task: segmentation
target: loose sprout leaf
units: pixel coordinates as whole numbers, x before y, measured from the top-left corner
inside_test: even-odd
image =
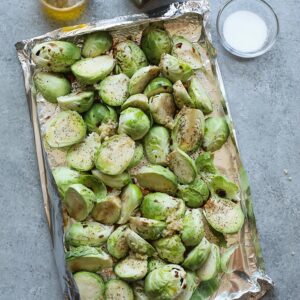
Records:
[[[221,269],[224,273],[231,273],[232,271],[228,266],[231,258],[235,251],[238,249],[239,245],[234,245],[226,249],[224,253],[223,253],[221,257],[221,261],[220,265]]]

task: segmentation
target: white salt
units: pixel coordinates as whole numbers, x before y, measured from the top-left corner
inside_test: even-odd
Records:
[[[253,12],[244,10],[240,10],[229,15],[226,19],[223,26],[223,34],[226,41],[232,48],[240,52],[254,52],[260,50],[263,46],[267,39],[268,32],[266,24],[262,18]]]

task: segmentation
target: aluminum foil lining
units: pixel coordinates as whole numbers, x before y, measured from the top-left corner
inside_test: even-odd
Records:
[[[165,27],[171,34],[182,35],[191,40],[198,49],[204,62],[203,70],[196,74],[201,77],[213,101],[214,110],[213,115],[225,115],[231,128],[231,139],[219,150],[215,154],[215,164],[221,171],[240,186],[240,198],[246,218],[245,224],[240,233],[235,235],[226,236],[227,245],[237,244],[239,246],[232,257],[230,263],[231,273],[223,275],[218,289],[209,299],[227,300],[232,299],[260,299],[273,285],[271,278],[265,274],[261,249],[259,243],[248,180],[240,158],[235,132],[232,123],[223,83],[216,57],[216,53],[212,43],[209,28],[209,4],[208,0],[180,2],[174,3],[166,7],[156,9],[145,14],[139,14],[98,21],[93,23],[61,28],[38,37],[16,43],[17,53],[23,69],[27,99],[34,131],[36,149],[45,210],[51,233],[59,278],[63,291],[65,299],[80,299],[77,288],[72,275],[66,267],[64,256],[64,224],[61,204],[51,172],[51,168],[65,163],[65,154],[63,150],[51,150],[43,144],[43,131],[45,122],[59,111],[58,106],[47,102],[37,94],[32,83],[32,77],[36,68],[31,60],[31,49],[38,43],[45,41],[61,39],[73,41],[78,44],[82,43],[82,35],[99,30],[108,30],[113,35],[114,43],[129,38],[138,42],[140,39],[142,30],[152,22],[163,22]]]

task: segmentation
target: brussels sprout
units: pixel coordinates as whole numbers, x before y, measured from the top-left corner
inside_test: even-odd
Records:
[[[65,258],[68,266],[71,272],[85,271],[92,272],[96,272],[106,268],[112,267],[113,263],[112,258],[108,254],[101,250],[88,246],[80,246],[69,251],[65,254]]]
[[[129,251],[129,247],[126,238],[126,233],[127,227],[128,226],[125,225],[118,227],[110,236],[107,241],[107,249],[110,254],[114,257],[118,259],[124,258],[128,253]]]
[[[107,196],[107,197],[103,199],[99,199],[95,205],[92,211],[92,216],[95,220],[103,223],[109,225],[111,225],[117,222],[120,216],[121,210],[121,201],[119,197],[117,196]]]
[[[148,66],[140,69],[136,72],[133,75],[130,80],[129,85],[129,91],[130,95],[134,95],[136,94],[143,93],[145,89],[149,82],[159,75],[160,71],[160,68],[156,66]]]
[[[158,165],[147,165],[140,168],[138,172],[135,176],[140,186],[144,187],[144,188],[158,192],[166,193],[171,194],[175,194],[177,189],[177,179],[174,173],[173,173],[168,169]]]
[[[134,295],[131,287],[125,282],[119,279],[114,279],[110,280],[106,283],[105,298],[107,300],[134,300]]]
[[[204,132],[204,117],[202,112],[198,109],[186,108],[184,107],[178,114],[175,120],[175,125],[172,131],[171,137],[172,139],[174,148],[179,148],[186,152],[192,152],[198,149],[202,143]]]
[[[69,94],[65,96],[63,96],[57,97],[57,101],[59,105],[62,110],[73,110],[78,112],[81,113],[85,112],[90,109],[94,101],[94,92],[92,91],[86,91],[84,92],[78,92]]]
[[[82,143],[74,145],[68,150],[67,157],[67,162],[68,166],[80,171],[87,171],[91,170],[94,166],[94,157],[97,150],[100,146],[101,142],[100,141],[100,136],[96,133],[91,133]]]
[[[39,72],[34,75],[33,80],[36,88],[42,95],[46,100],[52,103],[56,103],[59,96],[64,96],[70,93],[71,91],[71,85],[70,83],[63,75],[59,74],[43,72]]]
[[[71,66],[71,70],[79,82],[90,85],[98,82],[103,79],[111,73],[115,65],[115,60],[111,57],[107,55],[98,56],[93,58],[88,58],[82,59],[78,61]]]
[[[165,53],[170,53],[172,48],[172,41],[168,33],[164,30],[163,29],[152,26],[149,27],[143,31],[143,33],[141,41],[141,47],[146,55],[150,63],[157,64],[159,63],[161,55]]]
[[[96,197],[96,202],[101,199],[105,198],[107,194],[107,190],[105,185],[96,177],[92,175],[82,175],[81,178],[80,183],[81,183],[93,191]]]
[[[150,244],[136,233],[133,231],[129,229],[127,229],[126,236],[127,242],[129,246],[130,249],[134,252],[142,254],[149,256],[151,256],[155,253],[155,249],[153,248],[151,244]]]
[[[117,61],[117,65],[121,72],[125,74],[129,77],[132,77],[137,70],[148,65],[147,59],[144,53],[133,41],[127,40],[126,41],[118,43],[115,47],[115,57]]]
[[[222,198],[233,199],[235,198],[239,190],[238,186],[233,182],[229,181],[226,177],[217,175],[213,177],[209,184],[209,188],[211,192],[211,194],[216,195],[217,195]]]
[[[239,247],[239,245],[237,244],[235,244],[226,249],[222,254],[221,258],[220,259],[220,264],[219,266],[221,271],[228,274],[232,272],[228,266],[230,262],[231,258],[234,253]]]
[[[205,182],[201,179],[200,178],[196,178],[190,185],[179,185],[178,190],[177,196],[185,201],[186,205],[189,207],[193,208],[197,208],[201,206],[208,199],[210,194],[209,191],[208,187]]]
[[[117,263],[114,269],[115,272],[118,277],[127,281],[134,281],[139,280],[145,277],[147,273],[147,260],[145,259],[140,259],[131,257],[127,257]]]
[[[141,110],[137,108],[129,107],[121,112],[119,120],[118,134],[126,134],[129,136],[134,140],[138,140],[144,137],[147,133],[151,126],[150,121],[146,114]]]
[[[162,70],[162,74],[167,78],[174,83],[179,80],[180,80],[184,83],[188,81],[189,78],[193,75],[193,71],[191,67],[188,64],[181,60],[175,57],[168,54],[165,54],[161,56],[160,66]]]
[[[170,264],[156,269],[148,274],[145,280],[145,291],[147,295],[148,295],[150,299],[159,300],[171,300],[175,299],[182,293],[186,286],[186,277],[187,275],[185,271],[181,266],[177,265]]]
[[[174,36],[172,37],[173,43],[172,52],[171,54],[176,57],[181,59],[191,66],[192,69],[198,69],[202,67],[203,65],[202,59],[199,53],[192,43],[182,36]]]
[[[153,244],[157,251],[160,258],[164,259],[172,263],[182,263],[184,260],[184,253],[186,249],[178,235],[172,235],[174,236],[162,238],[153,242]]]
[[[204,237],[201,241],[188,255],[184,261],[182,265],[183,267],[191,270],[194,271],[198,269],[204,264],[208,257],[210,253],[211,249],[211,244],[207,241],[208,240]]]
[[[121,106],[129,96],[128,88],[129,82],[129,78],[124,74],[120,74],[116,75],[112,75],[107,77],[102,81],[101,82],[99,86],[99,94],[102,100],[107,104],[113,106]]]
[[[125,172],[118,175],[108,175],[103,173],[98,170],[92,170],[92,174],[95,176],[100,180],[106,185],[112,188],[120,189],[125,186],[131,182],[131,178],[129,174],[130,173]]]
[[[144,93],[147,97],[151,97],[157,95],[161,93],[172,93],[173,89],[173,87],[171,82],[169,79],[162,77],[158,77],[149,82],[144,91]]]
[[[240,203],[235,203],[227,199],[219,198],[210,198],[206,203],[204,207],[204,215],[209,224],[217,231],[226,234],[230,234],[237,233],[242,227],[244,223],[244,215],[240,205]]]
[[[78,272],[74,274],[74,279],[77,285],[79,291],[80,297],[81,300],[99,300],[104,299],[104,295],[105,287],[103,279],[98,275],[94,273],[88,272]]]
[[[209,151],[213,152],[220,149],[226,142],[229,136],[229,129],[228,125],[226,121],[223,117],[210,117],[205,120],[205,132],[203,142],[203,147],[205,151]]]
[[[62,111],[50,120],[46,125],[45,140],[49,145],[50,147],[55,148],[60,148],[72,145],[81,142],[85,138],[86,132],[86,126],[81,116],[77,112],[73,111]]]
[[[150,111],[152,116],[154,120],[157,124],[166,125],[171,124],[173,120],[174,114],[175,116],[176,107],[174,101],[174,99],[172,95],[167,93],[162,93],[157,95],[150,98],[149,103]]]
[[[173,90],[174,100],[178,108],[183,108],[184,106],[194,108],[195,106],[194,102],[193,101],[189,95],[186,89],[180,80],[177,80],[173,85]]]
[[[130,183],[128,186],[123,189],[121,196],[121,213],[120,218],[118,222],[118,224],[123,224],[127,223],[133,211],[141,204],[143,196],[142,192],[138,186],[134,184]]]
[[[167,165],[167,157],[169,153],[170,145],[170,137],[169,132],[165,127],[161,126],[153,126],[149,131],[147,135],[145,136],[144,141],[145,152],[150,163],[155,164],[163,165]]]
[[[105,243],[110,235],[113,231],[113,227],[104,225],[96,222],[88,221],[81,223],[77,222],[72,224],[65,234],[65,240],[67,244],[75,247],[82,246],[89,246],[96,247],[100,246]]]
[[[116,135],[109,138],[102,143],[95,158],[95,165],[97,169],[104,173],[108,175],[118,175],[124,172],[127,168],[134,157],[135,145],[134,141],[126,135]]]
[[[158,258],[153,258],[153,257],[148,260],[148,272],[151,272],[156,269],[166,265],[166,261],[165,263],[162,259]]]
[[[132,282],[134,297],[135,295],[135,300],[150,300],[146,294],[145,295],[144,286],[144,281],[137,281],[133,283]]]
[[[196,163],[196,167],[199,173],[203,172],[206,173],[216,174],[217,173],[217,169],[214,164],[214,156],[212,153],[208,152],[204,152],[199,155],[195,162]]]
[[[149,240],[155,240],[159,238],[166,227],[166,223],[161,221],[144,218],[136,217],[130,217],[129,221],[131,229],[136,232],[143,238]]]
[[[73,184],[68,187],[68,188],[65,194],[64,203],[65,206],[69,215],[73,218],[78,221],[82,221],[85,220],[93,208],[94,204],[96,198],[94,193],[89,189],[83,185],[81,184]]]
[[[100,55],[104,54],[111,49],[112,45],[112,39],[111,35],[107,32],[95,32],[90,34],[89,34],[85,40],[82,50],[82,56],[91,58],[92,57],[100,56]]]
[[[129,169],[134,167],[138,165],[141,161],[143,159],[144,155],[143,145],[139,143],[136,143],[134,154],[134,155],[128,167]]]
[[[195,106],[195,108],[200,109],[204,114],[208,114],[212,112],[213,110],[212,104],[210,99],[200,79],[195,76],[193,76],[190,81],[188,92]]]
[[[220,269],[220,259],[221,261],[219,247],[216,245],[212,244],[210,253],[208,258],[205,263],[201,266],[201,268],[197,270],[197,275],[201,281],[207,281],[212,279],[216,277],[217,276]]]
[[[190,299],[191,300],[208,299],[212,297],[218,290],[220,286],[221,282],[221,280],[218,276],[217,278],[214,278],[208,281],[201,282],[199,286],[195,291]]]
[[[54,72],[65,72],[69,70],[70,66],[80,59],[81,54],[80,53],[80,48],[74,44],[69,42],[61,41],[49,41],[51,42],[46,42],[36,45],[32,50],[32,59],[35,64],[39,67],[45,68]]]
[[[149,111],[149,107],[148,100],[147,96],[143,94],[137,94],[130,96],[123,104],[120,110],[124,110],[130,107],[138,108],[147,113]]]
[[[169,167],[174,173],[177,177],[179,182],[184,184],[188,184],[194,181],[195,178],[197,173],[195,164],[193,160],[183,151],[179,149],[175,149],[175,150],[171,152],[168,156]]]
[[[187,210],[183,219],[183,229],[181,233],[181,238],[186,247],[192,246],[194,246],[198,245],[204,236],[204,224],[203,224],[201,211],[198,209],[191,209]]]

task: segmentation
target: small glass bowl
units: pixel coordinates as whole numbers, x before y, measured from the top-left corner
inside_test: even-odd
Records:
[[[269,4],[263,0],[230,0],[221,8],[218,14],[217,21],[217,32],[222,44],[228,51],[234,55],[244,58],[251,58],[259,56],[265,53],[272,48],[276,40],[279,33],[279,23],[277,15]],[[231,47],[227,42],[224,36],[223,31],[224,22],[229,15],[240,10],[246,10],[256,14],[263,19],[267,27],[267,38],[265,42],[261,48],[253,52],[242,52],[236,49]]]

